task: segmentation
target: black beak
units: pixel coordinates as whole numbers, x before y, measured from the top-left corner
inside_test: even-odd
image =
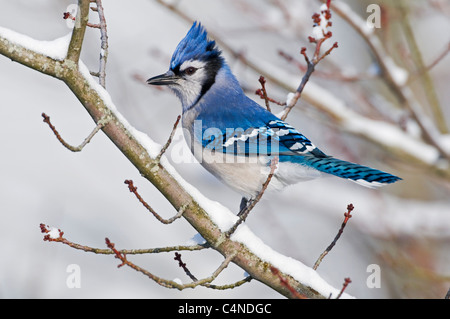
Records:
[[[147,80],[147,83],[153,85],[167,85],[176,84],[179,77],[172,71],[170,70],[165,73],[151,78]]]

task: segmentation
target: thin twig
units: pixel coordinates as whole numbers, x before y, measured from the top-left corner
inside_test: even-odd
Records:
[[[338,295],[336,298],[336,299],[340,299],[340,298],[344,292],[347,287],[351,282],[350,278],[345,278],[344,281],[343,286]]]
[[[108,43],[107,26],[104,11],[101,0],[96,0],[97,10],[99,17],[100,23],[101,45],[100,59],[99,74],[99,82],[102,87],[106,88],[106,66],[108,55]]]
[[[208,284],[203,286],[207,286],[205,287],[213,289],[218,290],[223,290],[232,289],[240,286],[251,281],[253,278],[250,276],[248,276],[243,279],[238,281],[231,284],[220,285]]]
[[[339,239],[342,234],[345,227],[349,219],[352,217],[351,213],[355,207],[351,204],[350,203],[347,207],[347,211],[344,215],[345,217],[343,222],[337,234],[332,242],[319,257],[315,263],[313,267],[314,270],[316,270],[322,261],[325,256],[329,253]]]
[[[75,21],[76,21],[76,17],[75,17],[69,12],[64,12],[63,14],[63,18],[64,20],[69,19]],[[86,26],[88,27],[100,29],[101,28],[100,24],[94,24],[87,22]]]
[[[69,45],[66,59],[78,65],[79,59],[80,59],[81,51],[85,33],[88,20],[90,1],[88,0],[78,0],[78,6],[76,15],[75,24],[72,33],[71,39]]]
[[[261,85],[262,98],[265,100],[265,104],[268,111],[271,112],[270,105],[269,106],[269,101],[267,93],[265,86],[266,81],[264,77],[261,75],[259,79],[259,81]],[[258,91],[256,91],[256,94],[258,94]]]
[[[292,109],[300,98],[303,90],[311,75],[314,71],[315,67],[315,64],[311,62],[308,58],[306,54],[304,54],[307,65],[307,70],[301,81],[301,82],[296,91],[293,97],[289,102],[285,108],[282,117],[281,115],[281,120],[285,120]],[[305,47],[304,49],[303,47],[302,52],[303,54]]]
[[[289,101],[285,108],[281,117],[281,120],[285,120],[290,112],[296,104],[300,98],[306,84],[309,80],[311,76],[314,71],[317,64],[323,59],[330,54],[332,50],[338,47],[338,43],[336,42],[326,51],[321,56],[320,51],[323,43],[328,39],[332,37],[332,34],[329,30],[322,38],[318,39],[311,37],[308,38],[311,43],[315,43],[316,47],[312,58],[310,59],[306,53],[306,48],[304,47],[302,48],[300,53],[304,56],[307,65],[306,72],[302,78],[301,82],[293,96]],[[324,17],[316,13],[312,16],[313,20],[316,25],[321,25],[321,19],[325,18],[327,23],[327,27],[331,25],[330,18],[331,20],[330,4],[330,0],[327,3],[327,8],[328,8],[325,12]]]
[[[264,95],[261,89],[257,89],[255,92],[256,95],[260,96],[260,98],[268,101],[281,106],[285,106],[286,104],[286,102],[281,102],[267,96],[265,98]],[[269,109],[268,109],[269,111],[271,110]]]
[[[59,229],[57,230],[58,234],[58,235],[56,238],[53,233],[52,235],[52,230],[49,229],[49,226],[42,223],[40,225],[41,233],[42,233],[46,234],[43,239],[45,241],[61,241],[65,238],[63,238],[64,232],[63,232]]]
[[[158,248],[140,249],[122,249],[118,250],[114,247],[113,249],[109,248],[105,249],[89,247],[89,246],[78,244],[70,241],[63,237],[64,232],[59,229],[57,238],[51,235],[51,231],[47,225],[41,223],[40,226],[41,232],[46,234],[43,239],[45,241],[61,243],[75,249],[98,254],[110,255],[113,254],[117,256],[118,254],[123,256],[124,259],[126,255],[153,254],[164,252],[183,251],[193,251],[202,250],[210,247],[208,243],[185,246],[171,246]],[[242,285],[252,280],[252,276],[248,276],[243,279],[231,284],[221,285],[213,285],[208,283],[202,284],[205,286],[212,289],[221,290],[232,289]],[[197,282],[198,280],[191,274],[190,278]],[[190,273],[188,269],[186,274]],[[175,253],[177,254],[181,257],[181,254]],[[183,264],[184,268],[187,265]],[[180,257],[180,264],[182,262]],[[118,266],[124,265],[122,264]]]
[[[175,255],[174,260],[178,261],[178,263],[179,267],[183,269],[187,276],[193,281],[198,281],[198,279],[192,274],[188,268],[187,267],[185,262],[184,264],[182,260],[181,259],[181,254],[180,254],[177,252],[175,252]]]
[[[73,146],[69,144],[64,140],[51,122],[49,116],[44,113],[42,113],[43,121],[48,124],[50,128],[53,132],[62,145],[68,149],[73,152],[78,152],[82,150],[91,140],[99,130],[105,126],[107,124],[108,120],[100,120],[97,124],[97,125],[94,129],[79,146]]]
[[[278,277],[282,285],[288,289],[291,292],[292,296],[296,298],[297,299],[308,299],[308,298],[300,293],[290,285],[288,281],[281,275],[279,270],[275,267],[272,266],[270,269],[272,273]]]
[[[171,143],[177,127],[181,118],[181,117],[179,114],[178,116],[172,130],[170,135],[167,141],[163,147],[161,149],[159,153],[155,159],[159,163],[162,156],[166,151],[168,147],[169,147]]]
[[[341,72],[326,72],[318,70],[315,70],[315,76],[319,77],[325,80],[329,80],[349,82],[354,82],[364,80],[374,79],[376,76],[375,74],[361,73],[349,74],[345,74]],[[278,50],[278,54],[282,57],[288,62],[292,64],[302,72],[307,72],[307,67],[301,63],[296,59],[292,56],[286,52],[282,50]]]
[[[423,73],[424,72],[430,71],[432,69],[439,63],[447,56],[449,55],[450,49],[450,41],[446,46],[442,53],[434,60],[428,65],[423,68],[424,69],[419,69],[416,74],[416,76],[421,76]],[[413,81],[415,78],[416,77],[411,77],[408,82]]]
[[[251,281],[252,277],[248,276],[243,279],[231,284],[221,285],[215,285],[208,283],[202,285],[206,287],[212,289],[221,290],[232,289]],[[198,280],[187,267],[185,263],[181,260],[181,254],[180,254],[176,252],[175,255],[174,260],[178,261],[179,263],[179,267],[183,269],[187,276],[194,282],[198,281]]]
[[[251,211],[259,201],[262,197],[270,182],[273,176],[277,166],[278,162],[278,157],[274,157],[271,161],[270,170],[270,172],[265,182],[263,183],[262,188],[255,198],[251,200],[250,201],[248,205],[238,214],[239,218],[235,224],[228,230],[225,233],[226,237],[230,237],[236,230],[241,223],[245,221]]]
[[[184,212],[184,208],[182,206],[181,208],[176,215],[168,219],[163,218],[153,210],[153,209],[140,195],[137,191],[137,187],[135,187],[132,180],[125,180],[124,183],[127,184],[130,192],[134,193],[137,198],[143,205],[149,211],[162,223],[165,224],[169,224],[173,222],[182,216]]]
[[[49,235],[50,232],[49,227],[42,223],[40,224],[41,232],[46,234],[44,237],[44,241],[54,242],[58,242],[68,246],[75,249],[97,254],[108,255],[115,253],[109,249],[96,248],[72,242],[64,237],[63,238],[64,232],[59,230],[59,236],[55,238]],[[182,245],[162,247],[156,248],[134,249],[123,249],[119,250],[120,253],[130,255],[154,254],[166,252],[183,251],[194,251],[206,249],[210,247],[208,243],[203,244],[189,245]]]
[[[323,59],[330,54],[333,49],[338,48],[338,43],[336,42],[326,51],[325,52],[325,53],[318,57],[318,59],[314,62],[316,65]]]
[[[104,88],[106,88],[106,66],[108,54],[108,45],[107,26],[103,8],[101,0],[94,0],[90,3],[96,3],[96,7],[88,7],[93,11],[98,12],[100,24],[95,24],[87,22],[86,26],[89,27],[99,29],[101,34],[101,44],[100,61],[99,72],[91,72],[91,75],[98,77],[100,85]],[[63,19],[68,19],[76,21],[76,17],[75,17],[69,12],[63,12]]]
[[[122,263],[117,266],[121,267],[125,265],[145,275],[160,285],[169,288],[174,288],[180,290],[188,288],[193,288],[202,285],[208,284],[217,278],[217,277],[229,264],[234,257],[234,255],[227,256],[218,268],[214,271],[212,275],[203,279],[194,281],[194,282],[186,284],[180,284],[174,281],[164,279],[160,277],[154,275],[148,271],[142,268],[127,260],[126,255],[121,253],[115,248],[115,244],[111,242],[107,237],[105,240],[107,247],[111,249],[114,253],[116,258],[120,259]]]

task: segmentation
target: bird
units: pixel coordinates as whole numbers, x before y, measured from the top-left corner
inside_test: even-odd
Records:
[[[346,161],[327,155],[296,129],[245,95],[238,81],[232,72],[215,41],[210,39],[206,30],[200,22],[195,21],[184,38],[180,41],[172,55],[169,70],[163,74],[152,77],[147,80],[148,85],[168,86],[181,101],[183,135],[193,155],[207,171],[236,191],[242,196],[240,207],[241,212],[249,202],[257,196],[271,171],[271,164],[275,158],[278,162],[276,169],[272,174],[267,190],[280,190],[286,186],[317,178],[324,175],[332,175],[352,181],[367,187],[374,188],[400,181],[400,177],[375,169]]]

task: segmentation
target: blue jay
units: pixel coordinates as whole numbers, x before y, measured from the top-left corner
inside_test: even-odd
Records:
[[[291,126],[246,96],[214,41],[208,39],[206,30],[200,23],[194,22],[192,27],[178,45],[173,54],[169,69],[166,73],[150,78],[146,83],[154,85],[166,85],[178,96],[182,105],[182,124],[185,138],[193,154],[208,171],[242,195],[241,209],[258,194],[270,171],[271,160],[277,156],[279,162],[268,189],[280,189],[287,185],[329,174],[354,181],[367,187],[375,187],[392,183],[402,179],[393,175],[374,169],[334,158],[325,154],[307,138]]]

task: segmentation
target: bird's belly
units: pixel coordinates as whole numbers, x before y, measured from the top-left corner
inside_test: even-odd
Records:
[[[220,152],[215,152],[208,149],[204,149],[201,153],[201,157],[197,156],[197,160],[201,163],[203,167],[227,185],[247,198],[254,198],[260,191],[270,172],[270,167],[269,165],[271,158],[266,156],[252,156],[248,157],[242,156],[237,156]],[[276,169],[273,177],[267,189],[269,191],[278,190],[288,185],[316,178],[321,175],[319,171],[302,165],[290,163],[280,162]]]
[[[253,197],[260,191],[265,180],[266,180],[270,170],[256,157],[235,156],[232,154],[228,154],[220,152],[215,152],[205,148],[202,153],[202,159],[197,158],[205,169],[215,176],[230,187],[244,196],[248,198]]]

